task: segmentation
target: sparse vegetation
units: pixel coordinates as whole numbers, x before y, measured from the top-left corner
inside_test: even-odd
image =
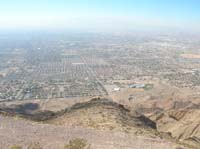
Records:
[[[146,84],[143,89],[147,91],[153,89],[154,85],[152,84]]]
[[[9,148],[11,149],[21,149],[23,148],[19,145],[14,145]]]
[[[31,143],[28,147],[28,149],[42,149],[41,145],[37,142],[33,142],[35,143]]]
[[[70,142],[66,145],[65,145],[64,149],[90,149],[90,144],[87,144],[87,140],[79,138],[75,138],[75,139],[68,141]]]

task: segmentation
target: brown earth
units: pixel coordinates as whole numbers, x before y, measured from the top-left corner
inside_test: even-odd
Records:
[[[1,108],[0,125],[0,147],[3,149],[8,149],[12,147],[32,148],[35,146],[39,148],[50,149],[63,149],[75,145],[74,142],[78,142],[80,146],[86,146],[90,148],[106,148],[110,149],[115,148],[148,149],[155,149],[159,148],[168,149],[175,149],[179,147],[186,148],[171,139],[168,135],[157,132],[155,123],[146,117],[134,111],[130,111],[121,105],[105,99],[97,99],[97,98],[90,101],[76,104],[63,110],[57,112],[43,111],[37,111],[38,106],[35,104],[27,104]],[[39,122],[33,122],[32,120],[37,121]],[[83,142],[79,141],[83,139]]]

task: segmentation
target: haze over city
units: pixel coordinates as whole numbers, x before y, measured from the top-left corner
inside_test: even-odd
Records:
[[[7,0],[5,1],[1,1],[0,10],[0,30],[7,29],[25,29],[29,30],[38,29],[56,29],[54,30],[63,29],[69,30],[72,29],[76,30],[99,31],[114,31],[118,30],[123,31],[128,31],[140,29],[142,30],[161,29],[173,29],[200,31],[200,1],[196,0],[165,0],[167,1],[159,0],[90,0],[22,0]]]

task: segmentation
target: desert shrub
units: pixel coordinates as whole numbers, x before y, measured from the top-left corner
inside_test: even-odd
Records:
[[[14,145],[9,148],[11,149],[22,149],[22,147],[18,145]]]
[[[86,143],[88,142],[84,139],[76,138],[75,139],[68,141],[70,142],[66,145],[65,145],[64,149],[89,149],[90,147],[90,145]]]
[[[41,145],[37,142],[33,143],[31,143],[28,147],[28,149],[42,149]]]

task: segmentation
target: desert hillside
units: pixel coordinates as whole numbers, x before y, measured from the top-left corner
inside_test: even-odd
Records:
[[[116,148],[149,149],[155,149],[159,148],[168,149],[187,148],[173,140],[167,135],[159,133],[156,129],[156,123],[144,116],[136,112],[130,111],[121,105],[108,100],[95,98],[90,101],[76,104],[63,110],[57,112],[43,111],[33,111],[35,110],[31,104],[18,106],[5,107],[0,109],[0,129],[1,138],[0,141],[0,145],[2,149],[18,149],[23,148],[36,149],[66,149],[85,148],[98,149],[105,148],[112,149]],[[27,107],[22,111],[22,107]]]

